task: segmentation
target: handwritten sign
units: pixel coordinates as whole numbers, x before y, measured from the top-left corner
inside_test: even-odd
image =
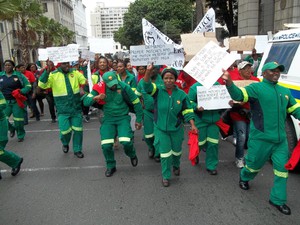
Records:
[[[208,89],[207,89],[203,86],[198,86],[197,89],[197,97],[198,107],[202,107],[205,109],[203,110],[223,109],[230,108],[229,102],[231,98],[227,90],[225,85],[215,85]]]
[[[231,37],[229,40],[229,50],[232,51],[252,51],[252,49],[256,47],[255,46],[256,41],[255,37],[251,37],[250,36],[242,38],[236,37]]]
[[[132,65],[136,66],[147,65],[153,62],[156,65],[164,65],[169,64],[173,62],[173,57],[174,49],[173,45],[142,45],[138,46],[130,46],[130,61]]]
[[[39,61],[46,61],[48,58],[48,54],[47,49],[45,49],[39,48],[38,51],[38,57]]]
[[[51,61],[56,62],[65,62],[78,61],[79,54],[77,45],[68,45],[70,46],[56,47],[51,47],[47,48],[48,56]]]
[[[188,61],[192,60],[190,59],[195,56],[208,42],[212,41],[218,44],[218,42],[215,36],[215,33],[192,33],[188,34],[182,34],[181,36],[182,44],[186,53],[186,60]]]
[[[168,65],[174,67],[175,69],[182,70],[184,63],[185,60],[184,55],[184,51],[182,46],[177,44],[172,40],[160,31],[153,25],[150,22],[143,18],[142,21],[143,33],[144,41],[145,45],[161,45],[172,44],[174,48],[174,51],[173,62],[166,65]]]
[[[223,73],[222,69],[226,69],[230,67],[235,60],[235,57],[226,52],[226,50],[220,47],[214,42],[211,41],[203,47],[190,61],[184,68],[184,71],[187,73],[208,89],[214,84]]]

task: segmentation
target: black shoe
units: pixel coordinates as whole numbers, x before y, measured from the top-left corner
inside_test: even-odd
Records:
[[[19,137],[18,142],[23,142],[24,140],[24,138],[20,138]]]
[[[16,176],[19,172],[21,168],[21,165],[23,161],[23,158],[21,158],[19,163],[18,163],[17,167],[13,168],[11,172],[12,177],[13,176]]]
[[[64,145],[62,146],[62,150],[64,153],[68,153],[69,149],[69,145]]]
[[[170,183],[169,180],[165,179],[162,179],[162,185],[165,187],[169,187]]]
[[[56,123],[56,119],[52,119],[51,122],[52,123]]]
[[[40,117],[36,117],[36,121],[40,121]]]
[[[199,163],[199,157],[198,155],[195,159],[195,165],[198,165]]]
[[[249,190],[250,186],[249,188],[249,184],[248,181],[244,181],[240,180],[239,183],[239,187],[244,190]]]
[[[211,170],[207,169],[208,173],[211,175],[217,175],[217,170]]]
[[[160,161],[161,161],[159,156],[155,157],[154,156],[154,161],[158,163],[160,163]]]
[[[84,158],[84,154],[80,151],[78,152],[76,152],[73,154],[79,158]]]
[[[134,157],[130,159],[131,161],[132,166],[135,167],[138,165],[138,159],[136,155],[135,157]]]
[[[173,168],[173,172],[175,176],[179,176],[180,174],[180,168],[174,167]]]
[[[153,150],[149,150],[148,152],[148,156],[149,158],[153,158],[154,156],[154,151]]]
[[[281,205],[277,205],[270,201],[272,200],[269,200],[269,202],[269,203],[276,208],[282,213],[286,215],[290,215],[291,213],[291,209],[285,204]]]
[[[116,172],[116,168],[114,167],[115,168],[108,169],[105,171],[105,175],[106,177],[110,177]]]
[[[12,139],[15,135],[15,132],[17,131],[14,130],[12,131],[10,131],[10,136]]]
[[[2,179],[1,172],[0,173],[0,181]]]

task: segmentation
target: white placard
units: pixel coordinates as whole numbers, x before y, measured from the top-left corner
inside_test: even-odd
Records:
[[[198,107],[203,107],[205,111],[206,110],[222,109],[231,108],[228,102],[232,99],[231,98],[227,90],[225,85],[215,85],[208,89],[207,89],[203,86],[197,86],[197,97]]]
[[[226,69],[230,67],[235,60],[235,57],[231,55],[224,49],[220,47],[215,43],[211,41],[204,46],[190,61],[184,68],[184,71],[187,73],[204,86],[208,89],[216,82],[223,73],[222,69]]]
[[[154,65],[165,65],[169,64],[173,62],[174,53],[174,49],[173,45],[167,44],[169,45],[148,45],[130,46],[130,61],[132,65],[137,66],[147,65],[152,63],[153,61]]]
[[[47,48],[48,55],[49,59],[50,60],[54,62],[65,62],[78,61],[79,54],[78,49],[78,45],[68,45],[70,46],[56,47],[51,47]]]
[[[215,32],[215,12],[213,8],[210,8],[204,16],[193,32],[194,33],[211,32]]]
[[[94,60],[95,56],[95,53],[90,51],[86,49],[83,49],[81,52],[80,57],[83,59],[90,60]]]
[[[91,92],[93,87],[92,76],[91,72],[90,61],[88,61],[87,68],[87,76],[89,88],[90,93]]]
[[[47,49],[45,49],[39,48],[38,51],[38,57],[39,61],[47,61],[48,59],[48,54]]]
[[[170,64],[166,64],[173,67],[178,70],[182,70],[184,63],[185,60],[184,55],[184,51],[182,46],[177,44],[172,40],[160,31],[153,25],[150,22],[143,18],[142,21],[143,33],[144,41],[145,45],[159,45],[172,44],[174,47],[174,51],[173,62]]]

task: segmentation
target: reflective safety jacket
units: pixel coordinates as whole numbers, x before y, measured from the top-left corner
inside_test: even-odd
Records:
[[[52,71],[49,75],[46,70],[41,76],[39,80],[38,86],[43,89],[52,88],[53,95],[58,114],[72,114],[76,113],[81,112],[81,104],[80,87],[86,84],[86,80],[83,74],[78,71],[74,69],[70,69],[66,75],[59,67],[56,71]]]
[[[249,100],[251,111],[250,132],[249,136],[253,139],[258,139],[275,143],[278,143],[286,139],[285,123],[286,119],[287,113],[291,113],[295,118],[300,119],[300,104],[296,102],[294,98],[291,94],[290,90],[277,84],[278,83],[273,83],[263,78],[263,81],[258,83],[253,83],[243,88],[239,88],[233,84],[227,88],[233,100],[248,102]]]
[[[137,85],[135,76],[132,74],[127,70],[125,70],[126,72],[126,76],[125,80],[122,80],[121,76],[118,73],[118,79],[123,82],[129,85],[132,89],[134,92],[136,89]]]
[[[154,125],[159,129],[166,132],[171,131],[176,131],[180,129],[182,124],[183,120],[187,122],[194,119],[194,114],[188,97],[185,92],[181,90],[175,85],[170,96],[164,85],[162,86],[157,86],[150,82],[146,82],[142,79],[141,81],[145,91],[153,96],[154,100]]]

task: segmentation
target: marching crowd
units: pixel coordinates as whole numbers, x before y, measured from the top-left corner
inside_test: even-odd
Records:
[[[106,163],[105,177],[111,177],[117,170],[114,154],[114,144],[118,142],[123,145],[124,151],[129,158],[133,168],[139,164],[134,145],[134,131],[143,128],[145,142],[148,147],[148,156],[161,164],[162,184],[165,188],[169,186],[172,173],[176,176],[180,176],[180,161],[184,136],[183,123],[190,124],[191,132],[198,135],[198,145],[201,151],[206,151],[205,161],[206,169],[210,175],[217,175],[219,140],[219,121],[224,121],[224,110],[206,110],[197,99],[197,87],[202,85],[183,71],[178,71],[172,67],[152,65],[132,67],[129,60],[112,60],[102,56],[97,56],[95,62],[91,62],[91,70],[93,87],[90,91],[87,79],[87,61],[81,59],[77,62],[62,62],[55,66],[52,61],[47,61],[47,65],[42,69],[38,70],[37,64],[28,64],[27,68],[22,64],[15,66],[14,62],[8,59],[4,63],[4,71],[0,73],[0,160],[12,168],[11,174],[15,177],[19,172],[24,159],[11,151],[6,150],[8,135],[13,138],[16,134],[19,142],[23,142],[26,134],[24,127],[28,122],[27,105],[31,112],[30,117],[39,121],[44,112],[43,98],[47,99],[53,124],[58,120],[59,134],[63,153],[69,153],[71,139],[74,155],[79,158],[85,158],[82,151],[83,129],[83,121],[89,122],[89,111],[91,107],[99,108],[104,112],[100,127],[101,147]],[[270,196],[270,204],[274,206],[281,212],[287,215],[291,214],[291,210],[286,204],[286,186],[288,175],[287,170],[284,166],[288,160],[288,150],[285,129],[285,119],[288,112],[300,120],[300,109],[289,90],[277,84],[280,74],[284,70],[284,66],[273,62],[266,63],[262,68],[263,78],[261,82],[256,76],[258,57],[235,63],[224,72],[215,85],[225,85],[232,99],[228,104],[232,107],[225,113],[232,122],[233,134],[236,139],[235,151],[236,165],[240,170],[239,187],[244,190],[249,190],[249,181],[253,180],[268,159],[273,159],[274,183]],[[249,80],[254,82],[244,87],[237,87],[234,81]],[[8,121],[12,114],[13,123]],[[243,152],[248,149],[245,158]]]

